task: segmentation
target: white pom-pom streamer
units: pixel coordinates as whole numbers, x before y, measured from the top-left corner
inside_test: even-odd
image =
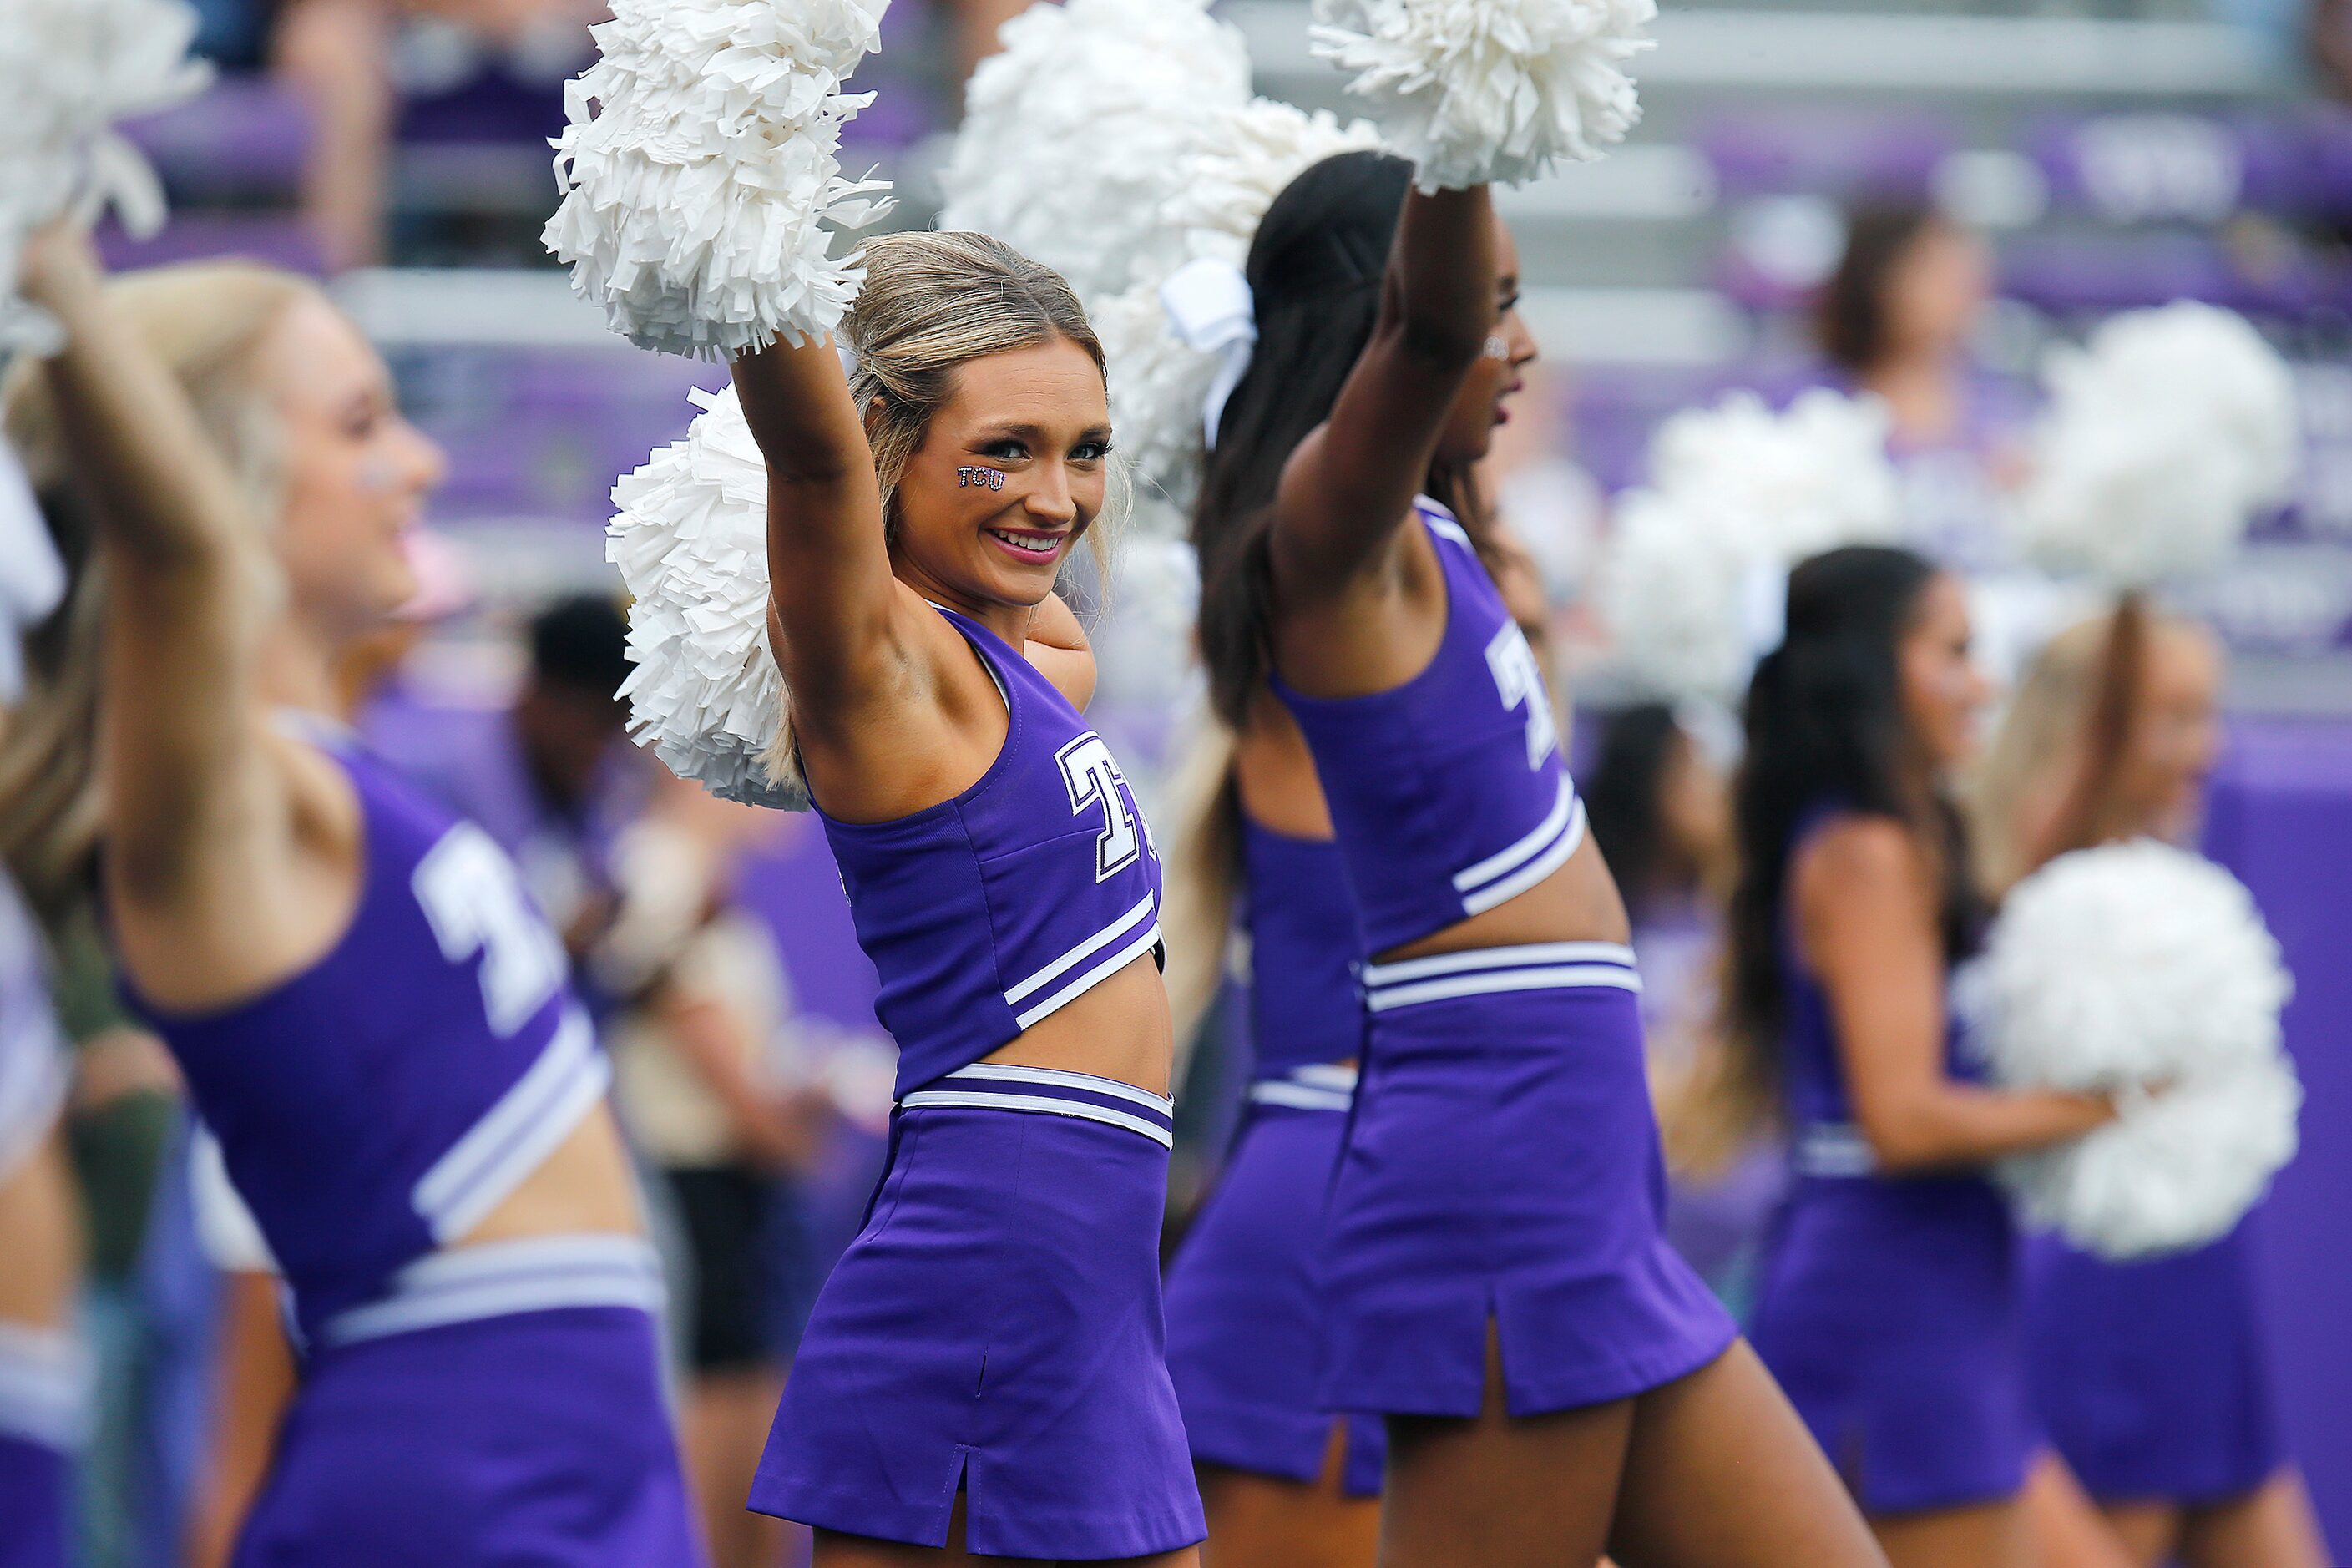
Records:
[[[1365,99],[1391,147],[1414,163],[1423,191],[1537,179],[1562,162],[1591,162],[1625,136],[1639,119],[1638,97],[1626,64],[1654,43],[1645,31],[1657,14],[1654,0],[1315,0],[1314,53],[1354,76],[1348,91]]]
[[[612,19],[594,27],[601,58],[566,89],[569,127],[554,142],[562,203],[541,237],[551,253],[572,266],[574,289],[604,309],[614,328],[646,348],[704,357],[732,356],[782,339],[796,344],[831,333],[852,302],[864,276],[857,254],[832,255],[837,230],[863,226],[887,210],[887,182],[844,177],[837,158],[841,128],[872,96],[842,94],[841,83],[877,44],[884,0],[617,0]]]
[[[1633,684],[1661,700],[1733,702],[1755,658],[1777,640],[1786,572],[1798,562],[1840,545],[1892,541],[1900,527],[1900,486],[1885,448],[1890,419],[1882,403],[1813,388],[1777,414],[1751,394],[1735,394],[1711,408],[1686,410],[1664,422],[1652,441],[1651,486],[1620,500],[1601,580],[1601,612],[1611,634],[1615,660]]]
[[[199,20],[185,0],[15,0],[0,30],[0,348],[53,353],[58,342],[56,324],[16,298],[21,248],[36,230],[71,213],[86,220],[110,207],[130,232],[143,237],[160,230],[165,212],[161,184],[142,155],[112,129],[122,120],[173,105],[197,93],[211,78],[207,67],[186,57]]]
[[[2295,470],[2298,427],[2293,375],[2285,363],[2241,316],[2212,307],[2186,301],[2113,317],[2095,331],[2084,348],[2054,350],[2043,370],[2052,400],[2035,435],[2035,468],[2016,513],[2021,542],[2032,558],[2055,572],[2088,574],[2113,589],[2137,590],[2209,574],[2221,564],[2259,513],[2286,499]]]
[[[2279,1016],[2294,987],[2248,891],[2224,869],[2188,851],[2146,840],[2065,854],[2016,886],[1958,993],[1976,1046],[2002,1086],[2117,1094],[2119,1119],[2075,1142],[2004,1162],[1999,1171],[2032,1223],[2059,1229],[2074,1244],[2119,1258],[2196,1246],[2223,1235],[2252,1205],[2294,1152],[2300,1091],[2282,1046]]]
[[[977,66],[967,90],[966,114],[941,179],[945,198],[940,227],[987,233],[1061,274],[1090,309],[1129,288],[1147,254],[1171,242],[1160,208],[1182,180],[1187,161],[1210,130],[1250,98],[1250,65],[1239,31],[1206,16],[1207,0],[1070,0],[1067,5],[1038,4],[1006,24],[1001,33],[1003,48]]]
[[[1145,521],[1187,521],[1197,491],[1205,443],[1202,405],[1223,363],[1220,355],[1191,346],[1173,330],[1160,289],[1176,266],[1204,259],[1241,268],[1265,213],[1283,189],[1311,165],[1343,153],[1378,148],[1378,135],[1364,121],[1344,125],[1326,111],[1306,112],[1275,100],[1257,99],[1208,126],[1160,211],[1161,235],[1148,247],[1135,284],[1120,295],[1091,304],[1091,311],[1109,363],[1112,416],[1118,443],[1140,478],[1171,504],[1145,512]]]
[[[779,744],[786,721],[783,681],[766,637],[769,595],[765,552],[767,471],[731,385],[717,395],[691,395],[702,410],[683,438],[616,483],[606,551],[632,596],[628,651],[636,667],[620,690],[631,704],[630,733],[680,777],[697,780],[720,797],[784,809],[807,808],[805,784],[792,768],[790,746]]]

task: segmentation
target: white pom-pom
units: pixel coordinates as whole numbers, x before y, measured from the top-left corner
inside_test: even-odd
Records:
[[[1239,31],[1206,15],[1207,0],[1070,0],[1067,5],[1038,4],[1006,24],[1001,33],[1003,48],[977,66],[967,90],[966,113],[942,178],[942,229],[985,232],[1061,274],[1090,308],[1130,288],[1141,259],[1168,238],[1160,206],[1178,186],[1189,156],[1217,121],[1249,100],[1251,66]]]
[[[1538,179],[1560,162],[1590,162],[1623,139],[1640,117],[1637,93],[1626,63],[1654,44],[1645,30],[1657,16],[1654,0],[1315,0],[1314,53],[1354,75],[1348,90],[1366,99],[1390,145],[1414,163],[1423,191]]]
[[[2052,400],[2035,435],[2035,468],[2015,515],[2027,553],[2053,571],[2088,573],[2115,589],[2140,589],[2210,574],[2228,557],[2257,514],[2286,499],[2295,469],[2298,431],[2294,380],[2285,363],[2242,317],[2214,307],[2186,301],[2110,318],[2082,348],[2053,351],[2043,373]]]
[[[2000,1172],[2033,1223],[2060,1229],[2074,1243],[2116,1258],[2197,1246],[2228,1231],[2294,1151],[2299,1089],[2282,1047],[2279,1016],[2294,985],[2247,890],[2224,869],[2188,851],[2146,840],[2065,854],[2018,884],[1958,992],[1977,1047],[2000,1085],[2117,1094],[2119,1119],[2075,1142],[2004,1162]]]
[[[836,229],[861,227],[887,210],[887,182],[844,177],[837,158],[842,126],[872,95],[843,95],[840,84],[877,44],[884,0],[616,0],[612,19],[594,27],[601,58],[566,89],[570,126],[554,142],[562,203],[541,237],[551,252],[572,266],[573,287],[635,342],[664,352],[709,357],[740,354],[782,338],[795,344],[830,334],[853,301],[863,277],[857,254],[832,255]]]
[[[1891,541],[1899,532],[1900,486],[1885,448],[1890,419],[1883,403],[1813,388],[1777,414],[1751,394],[1737,393],[1711,408],[1686,410],[1664,422],[1652,441],[1651,487],[1621,499],[1601,574],[1601,613],[1610,631],[1616,662],[1633,684],[1659,699],[1733,702],[1755,658],[1777,639],[1786,572],[1800,561],[1840,545]]]
[[[680,777],[697,780],[720,797],[785,809],[807,807],[806,786],[791,766],[791,748],[779,743],[787,720],[782,680],[767,639],[769,584],[765,551],[767,470],[731,385],[717,395],[691,395],[702,409],[683,438],[616,483],[606,552],[634,599],[629,626],[629,654],[636,667],[621,689],[631,705],[630,733]]]
[[[160,228],[164,214],[162,188],[142,156],[112,129],[121,121],[191,98],[211,79],[207,67],[186,57],[199,20],[185,0],[15,0],[0,30],[0,349],[55,350],[56,324],[16,298],[21,247],[36,230],[72,212],[89,219],[110,206],[133,235],[149,236]]]

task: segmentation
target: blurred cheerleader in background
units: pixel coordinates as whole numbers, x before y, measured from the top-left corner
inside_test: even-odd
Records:
[[[1845,250],[1816,303],[1816,331],[1836,381],[1846,391],[1882,398],[1892,420],[1887,447],[1902,479],[1905,541],[1937,563],[1971,574],[2008,565],[2012,552],[2002,525],[2003,494],[2022,477],[2024,410],[2006,405],[1995,381],[1973,363],[1974,342],[1992,291],[1992,258],[1981,238],[1929,206],[1885,204],[1858,207],[1849,215]]]
[[[61,616],[66,647],[21,710],[0,752],[0,810],[11,864],[49,910],[102,901],[126,990],[170,1046],[291,1289],[303,1380],[235,1560],[239,1563],[541,1561],[594,1565],[700,1562],[661,1387],[652,1318],[660,1280],[604,1090],[609,1071],[565,983],[562,951],[482,831],[424,802],[334,721],[336,653],[414,594],[400,542],[440,471],[440,455],[397,415],[381,362],[310,284],[238,264],[163,270],[107,285],[80,235],[57,228],[26,253],[24,291],[63,324],[63,353],[11,377],[5,416],[56,528],[86,531],[94,542]]]
[[[2282,1444],[2248,1237],[2242,1224],[2217,1243],[2143,1261],[2111,1262],[2048,1237],[2030,1243],[2025,1271],[2025,1346],[2033,1405],[2052,1441],[2141,1565],[2179,1562],[2191,1568],[2319,1568],[2328,1560],[2298,1476]],[[2132,597],[2118,610],[2064,630],[2032,662],[1977,774],[1971,806],[1988,894],[1995,900],[2054,857],[2072,850],[2145,837],[2191,844],[2200,829],[2204,786],[2220,750],[2222,652],[2210,631]]]
[[[1857,545],[1805,561],[1789,578],[1784,641],[1758,664],[1748,700],[1746,757],[1735,792],[1742,869],[1731,906],[1727,1049],[1715,1089],[1732,1121],[1751,1125],[1778,1105],[1788,1127],[1796,1182],[1769,1238],[1752,1326],[1756,1345],[1864,1509],[1895,1568],[1996,1568],[2035,1562],[2018,1500],[2036,1441],[2020,1344],[2016,1241],[2006,1199],[1979,1171],[1995,1156],[2076,1138],[2114,1115],[2105,1096],[1993,1092],[1975,1084],[1946,1003],[1949,972],[1976,942],[1981,916],[1964,837],[1946,782],[1969,755],[1987,686],[1970,661],[1969,616],[1959,581],[1907,551]]]
[[[1711,1059],[1718,1018],[1724,905],[1733,868],[1729,784],[1714,749],[1666,703],[1645,703],[1601,715],[1602,738],[1584,790],[1591,831],[1624,895],[1642,981],[1643,1027],[1663,1114],[1670,1117],[1679,1103],[1675,1088]],[[1669,1120],[1664,1131],[1671,1162],[1666,1237],[1739,1317],[1752,1300],[1756,1244],[1785,1184],[1785,1159],[1775,1140],[1759,1134],[1734,1147],[1685,1146],[1684,1130]]]

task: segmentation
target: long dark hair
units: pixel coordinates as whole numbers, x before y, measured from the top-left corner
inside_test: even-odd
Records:
[[[1922,780],[1902,706],[1897,650],[1937,569],[1912,551],[1882,547],[1848,547],[1820,555],[1797,566],[1789,582],[1785,641],[1758,665],[1746,710],[1747,752],[1734,791],[1740,870],[1730,905],[1727,1018],[1730,1048],[1748,1064],[1745,1076],[1758,1090],[1777,1079],[1779,1035],[1784,1020],[1783,921],[1788,868],[1805,816],[1825,806],[1900,821],[1933,857],[1941,882],[1939,925],[1947,961],[1963,952],[1977,924],[1979,909],[1959,815],[1933,783]]]
[[[1816,303],[1816,329],[1823,353],[1842,369],[1854,375],[1865,374],[1882,362],[1889,346],[1890,325],[1887,298],[1889,279],[1915,244],[1941,219],[1932,207],[1918,204],[1877,204],[1858,208],[1849,216],[1846,243],[1839,264]]]
[[[1579,792],[1587,808],[1589,829],[1637,920],[1644,904],[1657,895],[1667,856],[1659,792],[1682,741],[1682,731],[1671,706],[1645,702],[1602,716],[1602,738],[1594,767],[1579,773]]]
[[[1390,250],[1412,178],[1411,164],[1383,153],[1354,152],[1327,159],[1304,171],[1273,202],[1257,229],[1246,264],[1258,336],[1251,364],[1223,411],[1195,510],[1192,533],[1202,579],[1198,636],[1216,713],[1238,730],[1267,672],[1271,585],[1268,549],[1273,502],[1283,468],[1304,437],[1324,422],[1375,328]],[[1482,505],[1468,475],[1434,464],[1424,489],[1455,512],[1485,553],[1488,532]]]

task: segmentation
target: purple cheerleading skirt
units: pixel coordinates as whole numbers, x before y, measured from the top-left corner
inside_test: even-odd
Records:
[[[801,1344],[750,1498],[751,1509],[840,1533],[936,1548],[945,1544],[958,1492],[965,1496],[965,1545],[974,1554],[1085,1562],[1170,1552],[1204,1540],[1205,1524],[1167,1364],[1157,1247],[1166,1203],[1169,1101],[1109,1079],[981,1063],[907,1095],[895,1117],[890,1163],[864,1227],[822,1289]]]
[[[704,1563],[661,1384],[656,1326],[643,1306],[577,1305],[474,1317],[460,1314],[496,1297],[621,1294],[573,1279],[473,1279],[432,1295],[390,1302],[346,1342],[326,1344],[311,1359],[281,1434],[278,1455],[232,1557],[237,1568],[696,1568]]]
[[[2004,1199],[1990,1182],[1974,1176],[1885,1180],[1869,1175],[1800,1174],[1769,1235],[1749,1334],[1754,1346],[1866,1512],[1885,1515],[1998,1501],[2018,1493],[2038,1439],[2025,1394],[2015,1231]],[[1811,1142],[1864,1155],[1857,1133],[1832,1128]]]
[[[1361,1415],[1333,1415],[1319,1405],[1317,1387],[1325,1348],[1328,1310],[1316,1275],[1326,1202],[1345,1135],[1352,1070],[1321,1066],[1253,1086],[1251,1108],[1218,1178],[1166,1277],[1168,1362],[1195,1462],[1307,1483],[1321,1476],[1336,1419],[1347,1426],[1343,1490],[1355,1498],[1379,1495],[1385,1458],[1385,1434],[1379,1422]]]
[[[2243,1226],[2220,1241],[2186,1253],[2124,1264],[2105,1261],[2049,1238],[2035,1238],[2026,1253],[2025,1340],[2031,1394],[2050,1438],[2092,1495],[2104,1501],[2212,1502],[2253,1492],[2283,1467],[2284,1457]]]
[[[1320,1396],[1327,1408],[1412,1415],[1472,1417],[1483,1405],[1489,1323],[1499,1340],[1507,1409],[1521,1416],[1627,1398],[1679,1379],[1716,1360],[1737,1336],[1728,1314],[1662,1237],[1664,1181],[1648,1087],[1631,950],[1599,943],[1559,943],[1462,953],[1366,967],[1368,1043],[1363,1076],[1327,1221],[1323,1271],[1331,1326]]]
[[[57,1447],[0,1430],[0,1568],[65,1568],[68,1561],[67,1517],[70,1483],[68,1458]]]

